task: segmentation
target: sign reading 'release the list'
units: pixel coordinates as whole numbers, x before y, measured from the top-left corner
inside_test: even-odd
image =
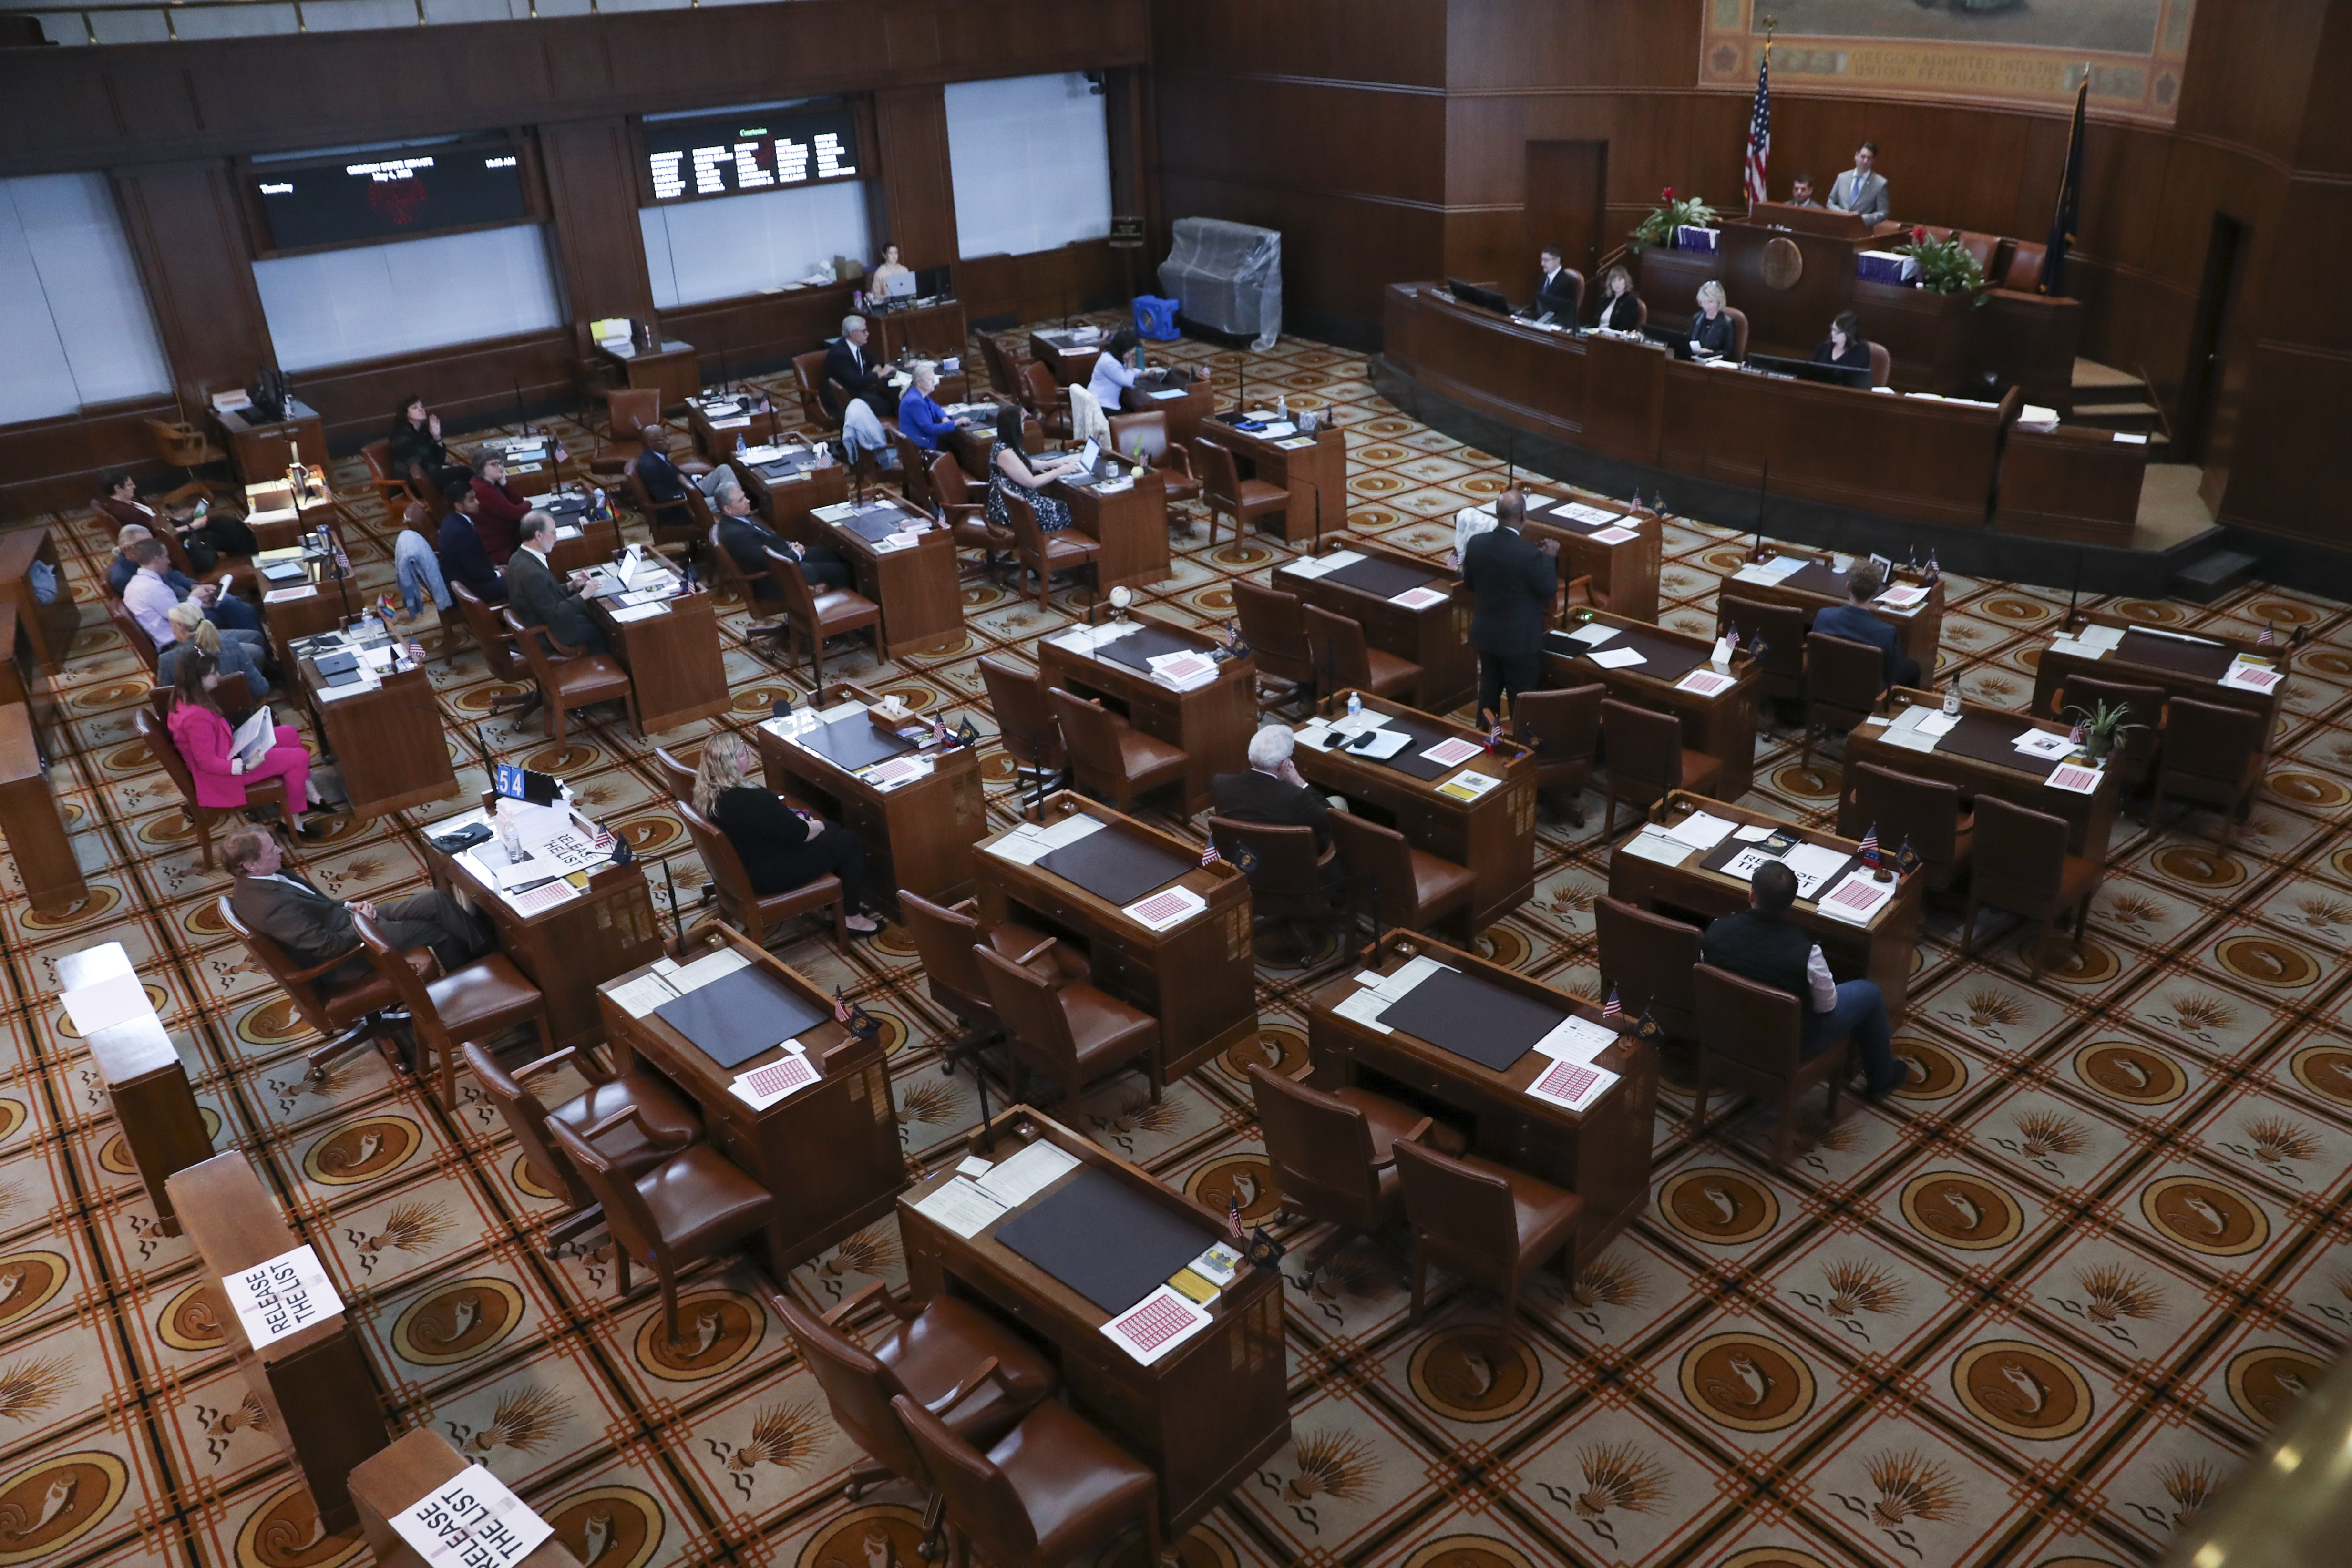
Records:
[[[552,1528],[483,1466],[476,1463],[398,1514],[391,1521],[398,1533],[433,1568],[505,1568],[522,1560],[551,1536]]]
[[[230,1303],[251,1345],[257,1349],[341,1312],[343,1304],[312,1247],[305,1244],[254,1266],[227,1275],[223,1281]]]

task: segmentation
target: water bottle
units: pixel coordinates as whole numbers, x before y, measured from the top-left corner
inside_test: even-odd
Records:
[[[1276,410],[1277,421],[1288,422],[1290,418],[1286,392],[1278,394]]]
[[[735,442],[734,452],[737,458],[740,459],[747,450],[747,442],[743,432],[739,431]]]
[[[605,501],[605,492],[602,486],[598,486],[593,489],[590,514],[591,519],[603,520],[606,515]]]
[[[1947,687],[1942,705],[1942,712],[1946,716],[1958,717],[1961,711],[1961,700],[1956,682]]]
[[[1351,691],[1348,700],[1348,716],[1352,721],[1360,718],[1362,709],[1362,705],[1360,692]]]

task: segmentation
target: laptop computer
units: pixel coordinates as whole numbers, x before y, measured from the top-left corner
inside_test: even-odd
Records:
[[[1090,486],[1100,482],[1100,476],[1097,470],[1101,454],[1100,444],[1090,437],[1076,454],[1066,454],[1064,457],[1076,456],[1083,465],[1083,472],[1066,477],[1063,482],[1080,487]]]
[[[884,297],[891,300],[912,300],[918,294],[918,276],[911,272],[899,272],[884,279]]]

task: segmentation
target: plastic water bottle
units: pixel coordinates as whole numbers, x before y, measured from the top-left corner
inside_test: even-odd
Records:
[[[1348,700],[1348,716],[1351,721],[1360,717],[1362,710],[1362,705],[1360,692],[1351,691]]]
[[[740,460],[747,450],[747,443],[744,432],[739,431],[736,438],[734,449],[735,455]]]
[[[601,486],[593,488],[590,516],[592,519],[602,520],[606,516],[605,491]]]
[[[1277,420],[1287,423],[1291,417],[1288,408],[1286,392],[1278,394],[1276,411]]]
[[[1948,716],[1958,716],[1961,711],[1961,701],[1956,682],[1947,687],[1942,705],[1942,713]]]

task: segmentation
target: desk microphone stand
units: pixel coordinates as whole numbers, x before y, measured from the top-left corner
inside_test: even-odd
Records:
[[[1321,503],[1321,495],[1319,486],[1315,494],[1315,508],[1314,538],[1312,555],[1318,558],[1321,554],[1322,509]]]
[[[1760,562],[1765,559],[1763,550],[1762,529],[1765,515],[1766,496],[1769,486],[1769,458],[1764,461],[1759,484],[1754,551],[1750,559]]]

